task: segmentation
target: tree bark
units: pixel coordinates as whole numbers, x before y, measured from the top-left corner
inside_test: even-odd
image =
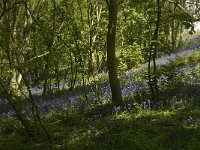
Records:
[[[118,106],[122,105],[123,101],[122,100],[121,92],[119,80],[117,74],[116,60],[115,51],[116,30],[117,20],[117,0],[111,0],[108,2],[107,0],[107,3],[109,11],[109,20],[107,36],[107,64],[109,76],[109,80],[112,94],[112,102],[117,106]]]

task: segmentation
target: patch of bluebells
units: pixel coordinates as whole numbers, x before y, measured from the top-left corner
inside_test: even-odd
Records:
[[[86,94],[91,95],[87,98],[91,101],[96,103],[97,99],[94,89],[92,86],[88,85],[85,88],[81,87],[77,87],[71,91],[67,93],[65,97],[59,98],[52,97],[48,99],[47,99],[40,97],[36,97],[36,101],[40,112],[44,113],[44,114],[53,110],[64,110],[70,105],[78,107],[83,107],[84,103],[80,98],[81,97],[86,93]],[[121,76],[121,78],[126,78],[127,82],[127,83],[123,84],[122,87],[122,96],[126,96],[130,95],[130,94],[142,89],[149,89],[148,84],[146,80],[138,81],[134,81],[133,78],[135,76],[140,76],[141,74],[140,68],[141,69],[148,66],[146,65],[148,64],[144,64],[139,68],[131,71],[127,71],[126,73]],[[164,65],[167,65],[172,61],[178,56],[180,56],[184,54],[190,53],[199,48],[200,48],[200,45],[195,45],[189,49],[179,50],[174,53],[169,55],[164,55],[157,59],[156,62],[158,67],[160,67]],[[109,81],[106,77],[103,80],[98,83],[98,87],[101,101],[102,100],[107,99],[109,99],[111,94],[111,90],[109,86]],[[42,93],[42,89],[43,90],[41,86],[38,86],[31,89],[33,95],[37,95]],[[154,103],[148,100],[141,103],[141,107],[145,109],[150,109],[151,105]],[[160,77],[159,85],[165,87],[165,83],[167,84],[168,80],[166,76],[164,76],[164,75]],[[0,111],[7,103],[8,105],[8,100],[1,100],[0,105]],[[189,67],[184,71],[185,75],[187,75],[195,68],[193,67]],[[198,80],[200,79],[191,77],[189,81],[190,83],[193,82],[200,81]],[[8,110],[0,113],[11,115],[14,114]],[[59,86],[64,86],[62,87],[69,86],[67,84],[62,82]],[[175,69],[175,74],[179,74],[180,70],[178,68],[176,71]],[[117,108],[113,108],[115,113],[116,112],[120,109]],[[162,105],[163,105],[160,101],[157,105],[161,106]],[[106,74],[104,71],[101,75]],[[174,104],[176,102],[172,100]],[[128,107],[124,109],[129,109],[129,107]],[[55,88],[57,88],[56,85]]]
[[[7,112],[2,113],[2,115],[8,117],[12,116],[16,114],[14,110],[10,110]]]
[[[176,51],[175,54],[182,54],[180,53],[184,54],[189,53],[192,51],[196,51],[194,50],[200,49],[200,44],[194,44],[190,47],[185,49],[181,49]]]
[[[142,89],[146,89],[144,88],[149,86],[147,84],[146,82],[141,83],[143,82],[134,82],[136,83],[129,84],[125,86],[122,87],[122,96],[126,96],[130,95],[130,94]]]
[[[115,113],[119,113],[121,110],[121,106],[114,106],[113,109],[114,114]]]
[[[130,103],[127,104],[123,106],[113,106],[112,113],[115,114],[116,114],[122,111],[130,111],[132,107]]]
[[[158,67],[164,66],[169,64],[169,63],[173,61],[178,57],[176,56],[181,56],[185,54],[191,53],[196,50],[200,48],[200,44],[198,45],[194,45],[190,48],[182,50],[177,50],[176,52],[169,55],[163,55],[159,58],[156,60],[156,63]]]
[[[151,108],[151,104],[153,103],[149,100],[147,100],[142,102],[141,103],[141,108],[145,110],[150,110]]]
[[[191,124],[195,125],[200,126],[200,119],[195,119],[191,116],[188,116],[187,121],[190,125]]]
[[[144,101],[141,102],[140,107],[145,110],[150,110],[154,108],[157,108],[162,107],[168,105],[166,106],[170,106],[174,107],[183,103],[183,101],[181,100],[179,100],[175,98],[171,99],[173,100],[160,100],[157,102],[148,100]],[[175,95],[174,97],[176,97]]]

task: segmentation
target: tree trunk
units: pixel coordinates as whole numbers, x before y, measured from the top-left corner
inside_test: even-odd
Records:
[[[158,101],[159,97],[158,99],[159,94],[157,82],[158,82],[157,75],[157,71],[156,60],[158,48],[159,32],[161,16],[161,11],[160,0],[157,0],[157,9],[156,16],[155,29],[152,40],[157,42],[152,42],[150,45],[150,53],[148,63],[148,76],[149,84],[152,96],[152,101]],[[153,60],[153,72],[151,76],[151,73],[151,56]],[[150,78],[153,77],[153,79]],[[153,50],[153,55],[152,53]]]
[[[19,89],[18,88],[22,78],[22,75],[15,69],[13,69],[12,72],[12,76],[10,82],[10,88],[15,91]]]
[[[117,76],[116,60],[115,51],[115,44],[116,34],[117,16],[117,0],[110,0],[110,2],[107,1],[108,6],[109,10],[109,20],[107,36],[107,64],[109,76],[109,80],[112,94],[112,102],[117,106],[118,106],[122,105],[123,101],[122,100],[121,92],[119,80]]]

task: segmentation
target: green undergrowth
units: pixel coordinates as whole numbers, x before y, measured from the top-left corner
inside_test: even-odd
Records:
[[[193,52],[189,54],[185,54],[182,56],[180,56],[177,58],[176,59],[173,63],[175,64],[173,65],[180,66],[184,66],[193,65],[200,62],[200,49],[199,49],[197,50],[196,50]]]
[[[182,117],[182,110],[176,112],[174,111],[164,110],[166,111],[140,111],[137,113],[120,113],[115,115],[111,117],[106,117],[97,119],[95,118],[91,118],[87,119],[91,124],[81,132],[83,133],[75,133],[78,137],[71,139],[66,147],[70,149],[109,149],[119,149],[117,150],[125,149],[129,150],[134,149],[168,149],[170,148],[175,149],[184,148],[188,149],[195,148],[196,144],[200,143],[198,142],[199,135],[199,127],[196,125],[191,125],[187,123],[187,119],[188,115]]]
[[[55,112],[52,114],[43,118],[43,120],[51,135],[51,139],[47,142],[35,142],[22,131],[24,130],[20,126],[15,128],[11,122],[12,120],[8,120],[0,118],[4,120],[3,125],[9,125],[14,127],[10,129],[9,128],[1,125],[0,149],[10,150],[47,149],[85,150],[120,150],[147,149],[151,150],[156,149],[198,149],[200,134],[200,119],[199,121],[200,111],[196,109],[192,109],[189,105],[183,105],[177,109],[170,108],[159,110],[144,110],[137,107],[131,108],[135,111],[130,111],[116,112],[111,115],[109,114],[102,116],[95,117],[94,115],[70,114],[64,112],[60,113]]]

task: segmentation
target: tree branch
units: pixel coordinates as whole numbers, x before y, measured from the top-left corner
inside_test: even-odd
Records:
[[[200,18],[196,18],[188,12],[186,10],[181,4],[178,4],[178,2],[172,0],[168,0],[169,3],[173,3],[174,4],[187,15],[193,19],[195,21],[193,22],[200,21]]]
[[[39,58],[44,57],[44,56],[49,54],[49,52],[45,52],[45,53],[34,57],[27,61],[27,63],[33,61],[35,59]]]

